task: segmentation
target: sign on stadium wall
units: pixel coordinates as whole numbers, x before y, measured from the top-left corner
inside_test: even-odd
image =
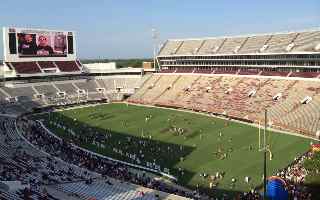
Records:
[[[41,61],[46,60],[55,61],[76,60],[76,49],[75,32],[71,31],[61,31],[55,30],[37,29],[19,28],[13,27],[3,27],[4,53],[4,60],[7,62],[13,62],[36,61]]]

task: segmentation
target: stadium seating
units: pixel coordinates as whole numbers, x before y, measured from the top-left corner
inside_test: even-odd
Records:
[[[154,200],[155,195],[154,192],[146,192],[142,197],[139,192],[139,188],[136,186],[109,179],[108,182],[104,181],[96,181],[89,185],[84,182],[69,183],[57,185],[54,185],[56,189],[65,193],[79,196],[85,199],[89,199],[92,197],[103,200],[103,199],[118,200],[116,199],[127,200],[135,199],[148,200]]]
[[[53,97],[56,96],[56,95],[58,91],[52,84],[43,84],[41,85],[36,85],[33,87],[37,90],[39,94],[43,94],[49,97],[49,96]]]
[[[315,51],[315,49],[314,49],[319,42],[320,38],[320,31],[311,31],[309,32],[304,32],[300,33],[294,41],[295,46],[293,47],[293,51]]]
[[[28,74],[41,73],[41,71],[36,62],[11,62],[12,67],[13,66],[17,73],[22,74]]]
[[[231,68],[224,68],[220,67],[222,68],[215,68],[213,73],[216,74],[236,74],[238,71],[238,69],[233,68],[229,67]]]
[[[261,71],[263,72],[259,75],[264,76],[281,76],[285,77],[288,76],[289,72],[279,71]]]
[[[179,55],[189,55],[196,54],[199,49],[201,44],[204,41],[200,40],[186,40],[186,42],[185,40],[179,49],[176,54]]]
[[[258,36],[254,36],[248,37],[248,39],[247,40],[239,51],[239,53],[243,54],[250,53],[258,53],[262,47],[264,45],[265,45],[268,40],[271,36],[269,35],[262,35]]]
[[[218,51],[221,47],[225,41],[225,38],[218,39],[218,38],[216,39],[209,39],[205,40],[201,47],[200,48],[198,52],[199,55],[204,54],[204,55],[217,53]]]
[[[177,69],[175,68],[170,68],[168,69],[161,69],[161,73],[172,73],[176,72]]]
[[[39,66],[43,69],[50,68],[56,68],[56,65],[55,67],[54,62],[50,61],[38,61]]]
[[[302,133],[315,136],[315,131],[320,129],[317,116],[319,111],[311,111],[317,107],[318,100],[313,101],[309,104],[301,106],[301,101],[307,96],[313,97],[318,99],[318,90],[320,82],[316,81],[310,81],[262,78],[244,78],[236,76],[204,76],[193,74],[187,75],[167,75],[163,74],[153,75],[136,94],[130,97],[129,101],[147,104],[152,104],[178,107],[227,115],[233,117],[257,122],[262,120],[264,116],[264,110],[268,108],[270,120],[275,124],[287,129],[294,130],[302,130]],[[314,114],[309,114],[310,118],[302,118],[304,108]],[[299,125],[293,124],[299,120]],[[311,122],[312,126],[306,123]]]
[[[194,70],[194,68],[190,67],[182,67],[178,68],[175,72],[176,73],[192,73]]]
[[[311,78],[315,78],[319,76],[320,74],[319,72],[292,72],[290,75],[290,77],[296,77]]]
[[[180,55],[203,55],[226,54],[246,54],[269,53],[305,52],[311,52],[320,51],[314,48],[319,44],[320,31],[304,31],[300,32],[278,33],[233,37],[224,37],[197,39],[175,40],[168,40],[161,49],[159,56]]]
[[[89,80],[84,80],[75,82],[74,84],[80,89],[90,92],[96,92],[96,88],[98,88],[98,87],[94,80],[91,80],[87,79]]]
[[[32,98],[35,93],[31,87],[17,87],[13,88],[7,87],[2,87],[2,89],[12,97],[16,97],[23,96]]]
[[[77,94],[77,88],[74,87],[71,82],[66,82],[60,81],[62,82],[55,83],[55,86],[61,91],[65,92],[70,95],[74,95]]]
[[[215,68],[194,68],[196,69],[192,72],[194,73],[198,73],[209,74],[213,73],[214,69]]]
[[[168,40],[164,46],[162,48],[160,52],[160,54],[167,55],[175,54],[181,45],[182,43],[182,41]]]
[[[242,47],[243,46],[247,39],[246,37],[240,37],[238,38],[227,38],[225,42],[224,42],[222,46],[219,50],[218,53],[221,54],[234,54],[239,52],[239,51]]]
[[[65,72],[73,72],[80,71],[80,70],[76,62],[77,61],[55,61],[55,63],[60,70],[60,71]]]
[[[258,75],[261,71],[258,69],[240,69],[239,73],[237,74],[240,75]]]
[[[298,33],[290,33],[286,34],[276,34],[271,37],[266,44],[268,45],[268,47],[265,52],[274,53],[282,52],[286,52],[286,48],[289,44],[293,43],[293,42],[298,35]]]

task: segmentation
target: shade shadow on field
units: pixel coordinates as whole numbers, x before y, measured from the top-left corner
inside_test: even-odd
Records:
[[[46,116],[45,124],[55,133],[73,142],[82,147],[89,149],[106,156],[123,161],[155,169],[157,169],[153,166],[146,166],[149,164],[155,162],[156,164],[161,166],[161,171],[164,171],[164,168],[168,168],[171,175],[179,177],[180,171],[175,166],[182,158],[188,156],[194,149],[193,147],[181,145],[155,140],[148,136],[143,137],[139,137],[124,133],[101,128],[89,125],[89,124],[77,121],[59,113],[52,113]],[[56,124],[48,123],[49,120],[57,122],[66,127],[65,130],[56,126]],[[184,178],[188,177],[187,179],[191,178],[193,174],[184,170],[183,173]],[[74,135],[68,130],[70,127],[76,134]],[[135,158],[139,157],[140,164]],[[95,116],[100,118],[101,116]]]
[[[159,165],[162,172],[167,172],[165,168],[169,169],[169,174],[177,178],[179,184],[184,183],[188,183],[198,173],[184,169],[178,168],[177,165],[181,160],[191,154],[195,149],[194,147],[170,143],[151,139],[148,137],[138,137],[125,133],[108,130],[93,126],[86,123],[75,120],[58,112],[42,116],[41,117],[44,121],[45,125],[54,133],[76,144],[77,145],[95,152],[115,159],[142,166],[154,169],[158,168],[152,164],[154,162]],[[199,184],[199,190],[215,196],[220,196],[223,194],[227,194],[232,196],[239,193],[238,191],[218,189],[210,189],[207,184],[203,185]],[[63,125],[65,129],[57,127],[57,124]],[[196,189],[195,185],[189,186],[187,188]],[[136,158],[139,158],[140,162],[139,164]],[[68,129],[72,129],[73,133]]]

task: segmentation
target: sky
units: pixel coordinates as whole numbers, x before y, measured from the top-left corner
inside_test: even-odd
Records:
[[[179,38],[193,38],[262,33],[310,29],[320,27],[320,0],[314,0],[198,0],[90,0],[57,0],[51,1],[41,0],[31,0],[27,1],[17,0],[1,0],[0,7],[0,27],[11,27],[38,28],[76,31],[78,57],[82,59],[89,58],[150,58],[153,54],[153,48],[152,29],[156,29],[159,36],[158,43],[164,43],[166,39]],[[3,42],[1,38],[0,43],[0,59],[3,59]]]

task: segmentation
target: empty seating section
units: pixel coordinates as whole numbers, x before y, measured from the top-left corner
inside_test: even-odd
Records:
[[[55,83],[55,85],[60,91],[65,92],[70,95],[71,94],[77,94],[77,88],[74,87],[71,82],[69,83]]]
[[[258,53],[263,46],[268,40],[271,36],[269,35],[262,35],[260,36],[254,36],[248,37],[247,41],[245,42],[243,46],[239,51],[238,53],[244,54],[249,53]]]
[[[152,102],[158,98],[163,92],[169,88],[176,78],[178,76],[173,76],[169,75],[167,76],[163,76],[159,75],[159,77],[155,85],[149,89],[149,92],[148,92],[143,96],[144,100],[151,103]],[[151,92],[154,91],[156,92]]]
[[[260,71],[259,69],[240,69],[239,73],[237,74],[240,75],[257,75],[261,72]]]
[[[173,105],[176,104],[176,99],[180,96],[184,94],[180,94],[186,92],[190,87],[191,89],[191,83],[198,78],[196,77],[198,76],[187,75],[184,75],[180,76],[175,76],[175,80],[176,79],[172,85],[172,87],[168,89],[165,93],[161,95],[157,101],[162,102],[169,105]]]
[[[194,69],[193,67],[181,67],[177,68],[178,69],[174,72],[177,73],[191,73],[195,70]]]
[[[320,75],[320,72],[292,72],[290,75],[290,77],[296,77],[311,78],[315,78]]]
[[[12,97],[17,97],[22,96],[29,97],[33,98],[33,96],[35,93],[31,87],[17,87],[13,88],[7,87],[2,87],[2,89]]]
[[[287,34],[277,34],[273,35],[267,43],[268,46],[264,52],[272,53],[285,52],[286,52],[286,47],[287,49],[288,45],[292,43],[297,35],[299,34],[297,33],[291,33]]]
[[[181,46],[178,50],[176,54],[179,55],[189,55],[196,54],[199,50],[200,46],[203,41],[204,40],[185,40]]]
[[[263,115],[260,114],[263,113],[265,108],[269,109],[270,108],[275,105],[283,101],[287,98],[288,94],[288,92],[291,88],[297,82],[290,80],[285,80],[263,79],[259,79],[259,81],[256,88],[251,88],[256,90],[256,94],[248,98],[248,102],[251,107],[252,112],[248,113],[248,119],[251,119],[255,121],[263,121]],[[274,100],[274,99],[277,95],[281,96],[278,100]]]
[[[315,133],[320,130],[318,124],[319,124],[320,116],[320,112],[319,107],[320,105],[319,96],[316,96],[310,103],[301,105],[300,107],[292,111],[293,112],[281,118],[282,123],[289,127],[293,127],[299,131],[310,133],[310,134]]]
[[[263,72],[259,75],[266,76],[281,76],[285,77],[288,76],[289,72],[277,71],[261,71]]]
[[[26,74],[41,73],[41,71],[38,66],[36,62],[11,62],[12,67],[13,66],[17,73],[22,74]]]
[[[177,69],[175,68],[170,68],[168,69],[161,69],[161,73],[172,73],[176,72]]]
[[[238,70],[239,69],[231,68],[215,68],[213,73],[216,74],[236,74]]]
[[[125,78],[126,87],[127,89],[131,88],[135,89],[133,88],[139,88],[141,83],[141,80],[139,79],[127,78],[126,80]]]
[[[130,98],[129,101],[147,104],[155,104],[159,105],[180,107],[217,113],[258,122],[264,119],[264,111],[267,107],[270,119],[275,126],[280,126],[292,130],[302,130],[303,133],[315,135],[316,130],[320,130],[319,113],[320,94],[319,93],[320,81],[310,81],[283,79],[260,78],[258,77],[252,78],[248,77],[244,78],[235,76],[206,76],[194,74],[186,75],[172,75],[158,74],[152,76],[137,93]],[[308,96],[314,99],[308,104],[302,104],[301,101]]]
[[[56,67],[52,61],[38,61],[38,63],[40,67],[40,68],[44,69],[49,68],[56,68]]]
[[[159,75],[153,75],[145,82],[144,83],[140,89],[130,97],[130,100],[137,102],[143,101],[142,100],[142,99],[144,96],[144,94],[148,92],[148,90],[152,89],[157,83],[158,82],[160,77],[162,77]]]
[[[247,38],[248,37],[241,37],[237,38],[227,38],[225,42],[224,42],[222,46],[219,50],[218,53],[221,54],[231,54],[238,53],[238,52],[242,47],[242,45],[246,42]]]
[[[75,83],[75,84],[78,88],[86,91],[87,92],[96,92],[96,88],[98,88],[98,87],[94,80],[84,80],[86,81],[76,82]]]
[[[80,71],[79,67],[77,66],[76,61],[55,61],[55,63],[62,73],[63,72],[71,72]]]
[[[202,55],[213,54],[217,53],[217,52],[221,46],[224,42],[225,40],[225,38],[218,38],[216,39],[206,39],[202,45],[198,52],[198,54]]]
[[[193,73],[197,73],[210,74],[212,73],[214,69],[212,68],[195,68],[195,71],[194,69]]]
[[[178,49],[180,46],[182,42],[183,41],[169,40],[165,43],[164,47],[162,47],[160,54],[161,55],[168,55],[175,54]]]
[[[79,196],[84,199],[89,199],[93,197],[98,200],[103,200],[107,199],[112,200],[130,200],[134,199],[147,200],[154,200],[154,192],[145,192],[145,194],[142,198],[139,193],[138,186],[131,185],[127,183],[124,183],[116,181],[110,181],[110,179],[108,184],[106,181],[96,181],[89,185],[84,182],[68,183],[54,186],[56,189],[65,193]]]
[[[49,84],[44,84],[46,85],[37,85],[33,87],[40,93],[38,94],[42,94],[48,97],[52,97],[56,96],[57,92],[58,92],[53,86]]]
[[[5,87],[0,87],[0,106],[1,104],[0,112],[18,115],[34,109],[32,108],[55,105],[63,105],[84,103],[92,100],[97,101],[101,100],[105,101],[109,97],[115,97],[114,100],[122,100],[126,95],[130,95],[134,93],[136,88],[139,88],[145,79],[152,77],[150,76],[143,77],[137,76],[133,76],[125,75],[127,76],[109,77],[104,77],[104,79],[87,79],[67,80],[63,80],[51,82],[31,83],[25,84],[21,83],[17,84],[13,83],[6,83],[9,85]],[[104,88],[107,90],[97,90],[97,88]],[[65,95],[58,93],[60,92],[65,92]]]
[[[313,96],[314,92],[314,91],[307,90],[307,88],[312,86],[316,86],[320,82],[297,81],[293,81],[287,86],[286,91],[287,89],[285,98],[281,98],[279,102],[274,106],[269,109],[270,113],[270,117],[273,122],[282,124],[283,122],[284,124],[283,117],[286,115],[290,115],[291,112],[296,109],[300,106],[302,105],[301,102],[306,96]]]
[[[233,54],[237,53],[242,54],[271,53],[303,52],[311,52],[320,51],[319,46],[317,50],[315,47],[320,44],[320,31],[311,31],[295,32],[285,33],[265,34],[248,36],[230,37],[204,38],[180,40],[168,40],[164,45],[159,55],[159,56],[172,55],[174,54],[179,55],[199,55],[222,54]]]
[[[97,82],[107,90],[114,90],[116,89],[115,80],[113,79],[100,79],[102,80],[97,80]]]
[[[295,46],[293,47],[293,51],[316,51],[315,48],[320,42],[320,31],[313,31],[311,32],[304,32],[300,33],[294,41]]]
[[[126,88],[127,87],[126,80],[121,78],[117,78],[119,79],[115,79],[115,88]]]

